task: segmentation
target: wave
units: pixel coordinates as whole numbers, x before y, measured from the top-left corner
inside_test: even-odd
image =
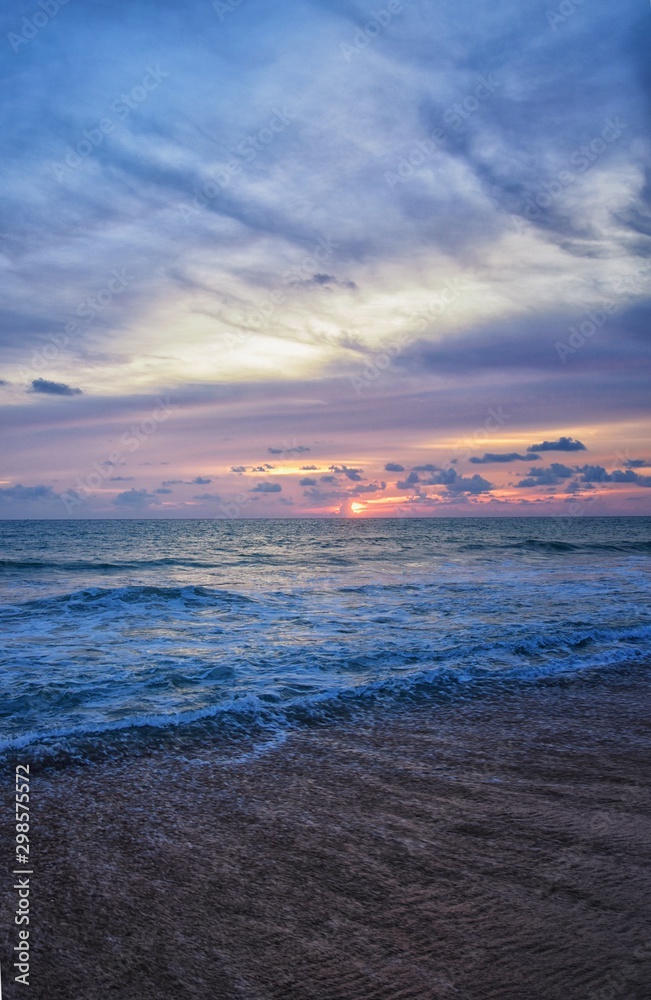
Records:
[[[89,559],[0,559],[0,573],[29,572],[91,573],[96,572],[108,573],[135,572],[162,569],[188,569],[211,570],[223,568],[226,562],[231,567],[259,565],[285,566],[302,560],[302,555],[293,560],[289,553],[253,552],[246,554],[241,552],[223,551],[214,560],[172,556],[149,559],[126,559],[121,561]],[[455,552],[482,552],[517,551],[556,554],[606,553],[651,554],[651,539],[628,539],[610,542],[600,541],[571,541],[529,537],[511,542],[486,540],[466,542],[447,539],[439,553],[451,555]],[[330,555],[327,562],[336,566],[355,565],[355,560],[345,555]],[[401,552],[385,556],[385,562],[400,564],[403,554],[411,547],[405,546]],[[322,543],[318,548],[322,550],[333,543]]]
[[[51,560],[26,560],[0,559],[0,570],[53,570],[69,572],[114,571],[118,572],[126,570],[133,571],[145,569],[168,568],[178,567],[185,568],[199,568],[212,569],[216,568],[221,564],[214,562],[209,562],[187,558],[181,559],[173,557],[163,557],[156,559],[129,560],[119,562],[84,560],[61,561]]]
[[[479,543],[469,543],[459,546],[460,551],[507,550],[514,550],[533,551],[553,554],[558,553],[590,553],[607,552],[651,554],[651,540],[632,540],[609,543],[605,542],[570,542],[559,540],[528,538],[516,542],[504,543],[483,542]]]
[[[55,767],[72,762],[89,762],[148,754],[161,749],[184,750],[222,738],[247,738],[254,741],[276,737],[283,738],[296,728],[359,719],[373,709],[389,710],[405,706],[436,706],[455,701],[471,700],[537,685],[583,683],[588,679],[628,681],[635,675],[648,679],[650,665],[648,649],[628,644],[620,648],[594,652],[591,657],[579,660],[568,654],[544,663],[529,663],[498,670],[483,666],[439,664],[410,673],[339,689],[334,688],[284,700],[277,694],[258,695],[250,693],[201,709],[162,714],[150,713],[105,723],[66,727],[44,733],[34,731],[0,741],[0,758],[11,760],[29,747],[30,758]],[[587,644],[588,636],[578,637],[573,646],[578,650]]]
[[[48,611],[67,607],[73,610],[83,610],[94,611],[101,607],[115,606],[145,602],[155,603],[181,602],[190,607],[205,606],[230,606],[256,603],[254,599],[237,592],[192,585],[174,587],[170,586],[137,585],[114,588],[88,587],[82,590],[59,595],[37,598],[14,604],[13,608],[22,611]]]

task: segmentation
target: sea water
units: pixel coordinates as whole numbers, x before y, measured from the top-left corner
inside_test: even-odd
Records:
[[[438,701],[554,677],[580,678],[592,671],[624,671],[651,661],[651,518],[561,518],[11,521],[1,522],[0,581],[0,751],[89,756],[147,747],[166,735],[178,741],[201,725],[201,739],[229,732],[284,734],[296,726],[406,701]]]

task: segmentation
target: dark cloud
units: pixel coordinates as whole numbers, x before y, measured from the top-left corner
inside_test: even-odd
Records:
[[[0,488],[0,500],[9,502],[28,503],[39,501],[60,499],[60,496],[49,486],[44,485],[30,486],[26,487],[21,484],[17,484],[14,486]]]
[[[476,474],[471,477],[464,477],[458,474],[454,468],[444,469],[429,464],[422,466],[416,466],[405,480],[397,483],[397,488],[406,490],[419,491],[425,486],[447,486],[447,495],[472,494],[477,494],[490,491],[494,486],[485,479]],[[420,472],[426,472],[427,476],[423,477]]]
[[[625,472],[619,470],[615,470],[610,475],[611,482],[625,483],[634,485],[645,488],[651,487],[651,476],[642,476],[629,470]]]
[[[254,487],[248,492],[259,493],[276,493],[281,492],[282,488],[280,484],[265,482],[261,482]]]
[[[409,489],[420,482],[420,477],[416,471],[411,471],[405,480],[396,482],[396,488],[403,490]]]
[[[155,495],[150,493],[145,489],[137,489],[133,488],[127,491],[117,494],[113,500],[113,504],[120,507],[139,508],[143,509],[147,507],[151,504],[157,502]]]
[[[64,383],[60,383],[39,378],[32,381],[30,391],[49,395],[64,396],[73,396],[82,394],[82,390],[78,388],[74,388]]]
[[[576,471],[580,474],[580,481],[584,483],[614,482],[627,484],[646,488],[651,487],[651,476],[641,476],[631,469],[624,470],[613,470],[610,474],[603,466],[593,465],[588,465],[581,467],[577,467]]]
[[[349,480],[356,481],[360,481],[361,477],[362,469],[351,468],[344,465],[345,466],[330,466],[330,471],[339,474],[345,475]]]
[[[349,499],[347,492],[341,489],[323,490],[317,487],[312,487],[304,491],[304,497],[313,503],[320,505],[328,504],[334,500],[342,500]]]
[[[544,452],[553,451],[570,452],[587,450],[585,445],[581,442],[570,437],[561,437],[554,441],[544,441],[539,444],[530,446],[528,450],[532,452]]]
[[[173,493],[174,492],[170,489],[162,487],[161,487],[154,490],[154,493],[160,495],[168,495]]]
[[[213,502],[220,502],[222,498],[220,495],[208,493],[196,495],[191,499],[198,501]]]
[[[362,494],[379,492],[385,490],[387,485],[385,482],[373,482],[375,483],[364,484],[360,484],[350,489],[348,492],[350,496],[362,495]]]
[[[571,478],[574,474],[574,470],[558,463],[552,463],[551,467],[543,468],[534,468],[530,469],[527,477],[518,482],[518,486],[524,488],[530,488],[540,486],[555,486],[560,482]]]
[[[270,447],[267,449],[269,454],[280,455],[285,454],[289,455],[294,454],[302,454],[310,451],[310,447],[299,445],[288,445],[287,447],[275,448]]]
[[[510,463],[516,461],[531,461],[540,460],[540,456],[533,453],[522,455],[518,453],[486,453],[481,457],[472,457],[468,460],[474,464]]]
[[[300,283],[303,286],[315,285],[327,287],[331,285],[349,289],[357,289],[356,283],[351,280],[341,280],[330,274],[318,273]]]
[[[429,477],[424,479],[421,477],[420,484],[427,485],[450,485],[464,481],[462,477],[452,468],[446,469],[436,469],[430,473]],[[478,481],[482,478],[476,475],[471,479]]]
[[[116,476],[110,478],[109,482],[124,482],[133,481],[135,477],[129,476]]]
[[[309,477],[304,477],[299,481],[299,485],[304,486],[317,486],[317,480]]]
[[[311,465],[308,465],[300,467],[300,471],[317,471],[318,466]]]
[[[405,471],[405,467],[399,464],[395,463],[388,463],[384,466],[385,471],[392,472],[401,472]]]
[[[466,494],[477,495],[491,491],[494,488],[492,484],[484,478],[476,474],[471,477],[464,477],[455,474],[455,478],[447,481],[447,487],[446,494],[451,495]],[[456,470],[447,470],[453,472]]]
[[[627,469],[645,468],[651,466],[651,460],[637,459],[629,459],[623,463]]]
[[[163,481],[161,485],[167,487],[177,485],[208,485],[213,481],[209,478],[198,476],[193,479],[185,481],[186,480],[175,479]]]

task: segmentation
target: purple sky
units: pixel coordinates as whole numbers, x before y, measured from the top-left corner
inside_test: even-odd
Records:
[[[651,513],[650,352],[651,230],[649,156],[651,8],[633,0],[519,4],[513,0],[395,0],[372,7],[349,0],[289,0],[285,3],[73,0],[66,4],[17,3],[3,7],[4,156],[0,397],[4,435],[0,517],[222,517],[229,516]]]

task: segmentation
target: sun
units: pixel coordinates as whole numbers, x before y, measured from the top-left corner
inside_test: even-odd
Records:
[[[365,510],[366,505],[358,502],[352,502],[350,508],[352,513],[357,514]]]

